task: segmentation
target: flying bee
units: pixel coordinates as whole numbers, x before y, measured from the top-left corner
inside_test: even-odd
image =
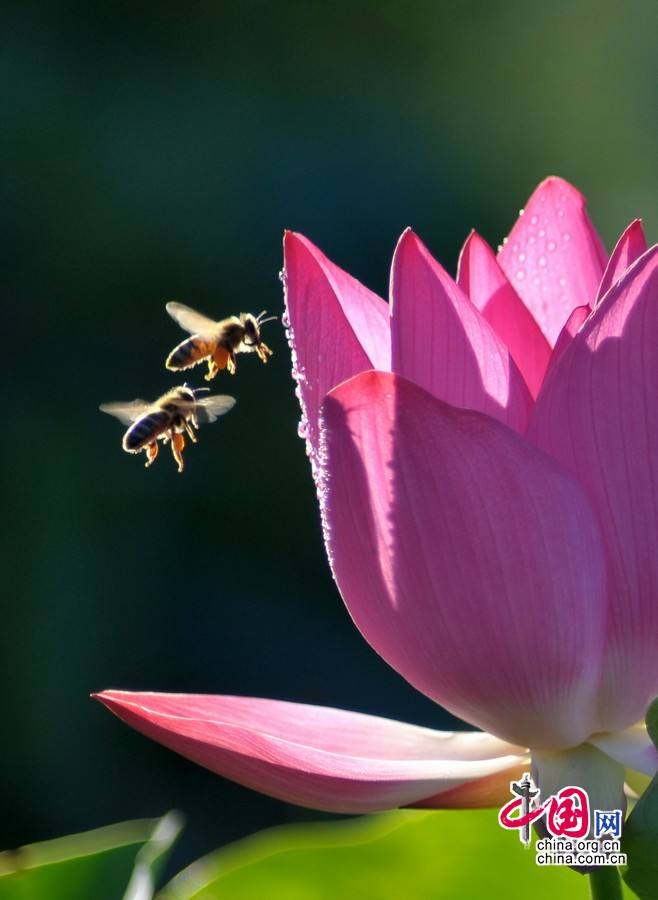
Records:
[[[166,360],[166,368],[172,371],[186,370],[207,359],[208,365],[208,372],[204,378],[208,381],[212,380],[220,370],[227,369],[230,374],[235,374],[236,368],[235,357],[237,353],[256,352],[261,362],[266,363],[272,354],[271,349],[261,340],[260,328],[266,322],[271,321],[277,317],[264,318],[266,311],[261,312],[258,316],[246,313],[215,321],[178,302],[170,302],[166,304],[166,311],[181,327],[192,335],[173,349]]]
[[[203,424],[212,422],[235,406],[235,398],[224,395],[215,395],[201,398],[197,397],[198,392],[209,391],[209,388],[192,388],[184,385],[170,390],[152,403],[137,399],[127,403],[110,403],[101,405],[99,410],[114,416],[124,424],[129,426],[123,437],[122,446],[126,452],[137,453],[143,450],[146,454],[146,467],[151,466],[158,454],[158,440],[171,443],[172,452],[180,473],[184,470],[183,455],[186,432],[193,444],[197,442],[195,431]]]

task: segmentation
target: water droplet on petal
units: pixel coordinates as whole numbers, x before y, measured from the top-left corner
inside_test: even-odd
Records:
[[[523,269],[519,269],[516,273],[516,278],[519,280],[523,280],[525,276],[525,272]]]
[[[287,308],[282,315],[281,322],[284,328],[287,329],[290,327],[290,322]]]
[[[521,253],[518,256],[518,258],[519,262],[523,263],[526,259],[526,255],[525,253]]]
[[[570,233],[566,232],[563,235],[563,239],[564,241],[568,241],[572,238],[571,237]]]
[[[551,240],[550,239],[547,243],[547,249],[552,252],[556,249],[556,245],[555,241]]]
[[[538,260],[538,265],[541,267],[545,267],[547,263],[547,260],[545,256],[541,255]]]
[[[536,225],[538,221],[538,217],[535,215],[533,215],[530,220],[532,225]]]

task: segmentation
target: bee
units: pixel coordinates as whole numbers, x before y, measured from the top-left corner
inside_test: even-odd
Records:
[[[261,340],[260,329],[265,322],[271,321],[277,317],[264,318],[266,311],[261,312],[258,316],[246,313],[215,321],[178,302],[170,302],[166,304],[166,311],[181,327],[192,335],[172,350],[165,363],[167,369],[173,371],[186,370],[205,360],[208,362],[208,372],[204,379],[208,381],[212,380],[220,370],[227,369],[232,376],[236,371],[235,354],[246,352],[256,352],[262,362],[266,363],[272,354],[271,349]]]
[[[170,390],[152,403],[137,399],[130,402],[101,404],[100,410],[114,416],[124,424],[129,426],[123,437],[122,446],[125,451],[131,453],[146,452],[146,467],[151,466],[158,454],[158,440],[171,443],[172,453],[178,466],[178,472],[183,472],[183,454],[186,432],[193,444],[197,442],[195,431],[202,424],[212,422],[235,406],[235,398],[224,395],[216,395],[198,398],[197,394],[210,388],[192,388],[184,385]]]

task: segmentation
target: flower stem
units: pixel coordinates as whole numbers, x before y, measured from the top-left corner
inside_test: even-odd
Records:
[[[593,900],[622,900],[622,891],[621,880],[618,868],[614,866],[605,866],[594,869],[589,875],[590,883],[590,895]]]

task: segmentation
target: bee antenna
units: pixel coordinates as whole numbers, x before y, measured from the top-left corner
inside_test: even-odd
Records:
[[[273,316],[263,319],[259,319],[258,322],[259,327],[268,322],[272,321],[277,320],[278,316]]]
[[[189,388],[196,397],[197,392],[198,393],[203,392],[210,392],[211,388],[203,386],[204,387],[193,388]]]

